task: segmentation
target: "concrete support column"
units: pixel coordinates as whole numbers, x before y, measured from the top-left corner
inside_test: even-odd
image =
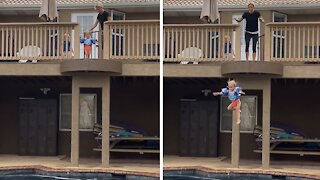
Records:
[[[74,75],[72,82],[72,115],[71,138],[71,163],[74,167],[79,165],[79,113],[80,109],[79,108],[79,104],[80,88],[102,88],[102,139],[101,162],[101,166],[105,167],[109,166],[109,155],[110,151],[109,144],[109,137],[110,115],[110,76],[106,74],[93,74],[89,75],[88,74],[84,75]]]
[[[244,91],[252,89],[253,90],[263,90],[263,95],[262,99],[263,103],[262,126],[263,130],[262,151],[262,168],[266,169],[269,168],[270,162],[270,125],[271,103],[271,77],[267,77],[241,76],[237,76],[236,81],[240,84],[238,85],[244,89]],[[232,147],[231,162],[233,167],[239,167],[240,142],[240,126],[236,125],[235,120],[235,114],[233,114],[232,139]]]
[[[271,80],[269,79],[264,83],[263,94],[263,121],[262,125],[263,131],[262,150],[262,168],[265,169],[269,168],[270,162],[270,123],[271,103]]]
[[[236,119],[237,115],[235,111],[233,111],[232,116],[232,137],[231,154],[231,163],[232,167],[237,168],[239,167],[239,162],[240,156],[239,158],[240,152],[240,124],[239,126],[236,122]]]
[[[102,84],[102,133],[102,157],[102,166],[105,167],[109,166],[109,155],[110,151],[109,144],[109,135],[110,115],[110,78],[108,75],[104,80]]]
[[[80,90],[78,78],[74,77],[72,79],[72,111],[71,130],[71,165],[74,166],[78,166],[79,164],[79,104]]]

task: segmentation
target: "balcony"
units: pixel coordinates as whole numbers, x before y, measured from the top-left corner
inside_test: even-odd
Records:
[[[320,23],[316,22],[300,22],[298,23],[269,23],[260,28],[265,28],[265,34],[261,35],[260,44],[257,54],[260,58],[259,62],[245,61],[241,60],[241,47],[241,40],[242,34],[239,26],[227,24],[172,24],[164,25],[164,29],[163,36],[164,40],[163,49],[164,62],[168,64],[195,64],[202,63],[198,65],[182,66],[177,71],[177,65],[166,66],[165,71],[174,76],[173,72],[178,72],[175,74],[185,74],[188,72],[193,71],[202,76],[209,73],[213,76],[227,76],[231,74],[257,74],[288,77],[316,77],[309,74],[317,74],[319,67],[313,64],[320,62]],[[212,73],[213,68],[218,73]]]
[[[79,43],[80,34],[78,25],[74,23],[0,23],[0,60],[19,60],[19,62],[25,62],[28,60],[32,60],[33,62],[43,60],[64,60],[68,59],[77,58],[79,54],[79,46],[74,45]],[[64,43],[64,39],[65,35],[69,37],[70,44],[68,43]],[[71,48],[74,50],[72,54]]]
[[[36,68],[34,73],[38,72],[43,74],[43,67],[51,68],[49,71],[55,74],[60,73],[95,72],[103,72],[130,75],[130,74],[141,75],[151,75],[158,74],[160,54],[160,25],[159,20],[133,20],[129,21],[114,21],[105,23],[104,32],[92,32],[92,37],[97,38],[99,43],[92,47],[92,54],[89,59],[83,59],[82,55],[83,51],[79,41],[83,34],[80,30],[79,25],[75,23],[0,23],[0,62],[20,62],[19,67],[28,64],[22,73],[26,75],[29,68]],[[14,68],[15,63],[6,63],[9,69],[2,74],[10,74],[14,73],[10,69]],[[53,66],[47,66],[48,62]],[[37,65],[31,66],[32,62]],[[146,66],[141,66],[142,62]]]
[[[128,20],[126,21],[112,21],[104,23],[104,47],[107,47],[103,51],[103,58],[111,60],[160,60],[160,20]]]
[[[320,62],[320,22],[296,22],[294,23],[270,23],[266,24],[265,43],[265,49],[264,56],[266,61],[281,62]]]
[[[62,60],[79,59],[80,55],[80,39],[82,32],[79,31],[79,25],[75,23],[2,23],[0,26],[0,60],[20,60],[21,63],[25,60],[34,60],[38,61],[45,60]],[[160,60],[160,25],[159,20],[130,20],[128,21],[117,21],[105,22],[104,33],[96,32],[92,32],[92,36],[98,39],[103,39],[102,43],[95,47],[95,52],[99,52],[98,56],[91,58],[110,60]],[[65,41],[66,35],[70,39]],[[71,43],[66,43],[68,41]]]
[[[164,26],[164,42],[163,46],[164,62],[178,62],[185,65],[188,62],[218,62],[222,63],[230,61],[240,61],[241,57],[241,41],[240,37],[242,36],[239,25],[221,24],[169,24]],[[265,28],[265,34],[261,36],[259,52],[261,61],[281,63],[288,62],[316,62],[320,61],[320,22],[296,22],[294,23],[269,23],[260,28]]]
[[[17,61],[30,60],[44,61],[51,60],[78,60],[80,56],[80,33],[78,24],[74,23],[0,23],[0,60],[7,61],[13,60]],[[170,24],[164,25],[163,36],[163,50],[164,62],[179,63],[185,64],[189,62],[197,63],[200,62],[214,62],[220,64],[228,62],[240,61],[241,57],[241,33],[239,25],[223,24]],[[160,29],[159,20],[130,20],[126,21],[117,21],[105,22],[103,34],[94,35],[104,40],[99,45],[99,54],[96,58],[102,60],[129,60],[158,61],[160,58]],[[260,43],[260,57],[261,61],[279,63],[283,64],[289,62],[318,62],[320,59],[320,23],[316,22],[304,22],[302,23],[269,23],[265,25],[265,32],[263,40]],[[66,43],[65,38],[66,34],[69,36],[70,45]]]
[[[196,63],[201,62],[208,62],[231,61],[238,59],[240,59],[240,29],[238,25],[233,25],[197,24],[171,25],[164,25],[164,35],[163,33],[164,41],[163,48],[164,58],[164,62],[181,62],[181,64],[187,64],[188,62],[192,62]]]

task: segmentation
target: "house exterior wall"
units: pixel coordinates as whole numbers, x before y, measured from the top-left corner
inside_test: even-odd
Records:
[[[0,15],[0,23],[6,23],[19,22],[23,23],[28,22],[44,22],[38,17],[38,13],[33,15]],[[74,13],[94,13],[98,14],[93,8],[91,9],[63,9],[59,10],[59,22],[71,22],[71,14]],[[131,13],[126,13],[126,20],[153,20],[160,19],[160,15],[158,12],[150,13],[144,13],[140,12],[134,13],[129,12]],[[108,8],[107,11],[109,11]]]
[[[10,16],[4,15],[0,15],[0,23],[6,23],[19,22],[23,23],[30,22],[44,22],[37,16],[39,15],[8,15]]]
[[[86,10],[76,9],[72,9],[60,10],[59,12],[60,22],[71,22],[71,17],[72,13],[94,13],[98,14],[92,7],[92,10]],[[126,20],[147,20],[160,19],[159,13],[155,12],[156,13],[126,13]],[[109,12],[110,12],[108,9],[106,10]]]
[[[165,16],[164,19],[164,24],[191,24],[204,23],[199,19],[200,15],[200,11],[198,16],[173,16],[175,17]],[[287,21],[290,22],[308,22],[319,21],[320,19],[320,15],[318,14],[297,14],[299,15],[293,14],[288,14],[287,17]],[[237,14],[242,15],[244,11],[236,11],[226,10],[220,12],[221,24],[228,24],[232,23],[232,16],[233,14]],[[272,22],[273,11],[271,10],[259,10],[259,8],[256,8],[257,11],[259,11],[265,20],[265,24],[271,22]]]
[[[320,79],[279,79],[272,81],[271,112],[270,121],[271,119],[271,125],[276,125],[284,128],[285,129],[296,131],[305,135],[306,135],[306,138],[316,139],[320,138],[319,128],[320,124],[319,119],[320,114],[319,109],[319,104],[317,103],[320,99],[320,97],[317,90],[320,86],[318,82]],[[318,156],[313,156],[273,155],[278,158],[285,157],[285,159],[319,161],[320,157]]]
[[[160,14],[159,12],[155,12],[153,13],[126,13],[126,20],[155,20],[160,19]]]
[[[165,78],[166,77],[222,77],[221,72],[221,65],[220,63],[216,63],[208,64],[201,63],[197,65],[192,65],[184,66],[176,64],[164,64],[163,73]],[[313,64],[289,63],[285,65],[284,64],[283,74],[282,78],[320,78],[320,67]]]
[[[51,76],[62,76],[60,68],[60,63],[56,62],[57,63],[54,62],[50,63],[27,64],[17,63],[10,63],[2,64],[0,67],[0,77],[1,75],[8,76],[44,76],[42,75]],[[144,62],[138,63],[127,61],[122,64],[122,75],[125,76],[159,76],[160,72],[159,65],[159,63],[155,62]]]
[[[25,79],[23,77],[19,79],[11,78],[8,80],[3,80],[2,77],[0,81],[3,86],[0,90],[1,101],[0,105],[4,111],[0,115],[1,123],[3,123],[3,126],[1,126],[0,135],[0,154],[17,154],[19,146],[19,97],[28,97],[51,98],[56,99],[58,102],[59,97],[59,93],[66,93],[71,91],[70,86],[66,85],[64,81],[60,81],[59,83],[42,83],[40,84],[38,79],[37,81],[33,80]],[[45,87],[52,87],[53,84],[55,88],[50,91],[46,97],[39,89]],[[8,141],[8,137],[10,137],[10,141]]]
[[[319,83],[320,79],[292,79],[276,78],[278,79],[270,81],[271,85],[271,108],[266,110],[270,112],[270,120],[272,125],[276,124],[288,129],[293,129],[306,134],[308,138],[320,138],[320,134],[318,130],[319,124],[318,117],[320,116],[319,107],[316,102],[320,100],[317,91],[320,87]],[[219,91],[219,87],[223,87],[225,84],[214,82],[218,78],[212,79],[212,85],[199,85],[204,79],[193,79],[193,83],[188,84],[186,78],[182,78],[180,82],[175,85],[169,84],[164,80],[164,128],[164,155],[179,155],[180,129],[180,99],[188,97],[201,98],[205,98],[201,92],[202,89],[211,89],[215,91]],[[262,87],[266,81],[264,80],[260,83],[258,79],[264,79],[263,77],[257,78],[252,78],[248,76],[232,76],[237,79],[243,88],[247,95],[256,95],[258,98],[258,117],[257,121],[258,125],[262,125],[263,103],[263,92],[260,88],[252,89],[254,87]],[[252,133],[241,133],[240,140],[240,159],[261,159],[261,155],[252,151],[257,148],[255,138]],[[218,152],[219,156],[225,156],[230,157],[231,153],[231,133],[219,133],[219,147]],[[319,157],[311,156],[299,157],[292,155],[271,155],[280,158],[284,158],[290,160],[295,160],[298,158],[302,160],[319,160]],[[207,100],[213,100],[213,97],[207,97]],[[250,87],[250,90],[245,89]],[[303,126],[300,125],[303,121]]]
[[[111,99],[110,110],[111,120],[119,121],[142,130],[150,135],[159,136],[159,84],[157,80],[149,79],[145,81],[141,80],[136,82],[131,78],[127,78],[127,81],[117,80],[111,82]],[[0,105],[4,112],[0,114],[1,123],[4,124],[0,128],[0,154],[17,154],[19,146],[19,97],[28,97],[51,98],[59,100],[59,93],[71,93],[71,83],[66,80],[56,80],[53,82],[45,82],[46,77],[30,78],[26,79],[22,77],[18,78],[11,78],[11,81],[0,79],[1,84],[6,85],[0,89],[0,96],[1,100]],[[100,152],[95,152],[91,150],[97,146],[92,132],[80,132],[80,157],[96,157],[100,156]],[[70,147],[71,137],[70,131],[58,131],[58,136],[57,151],[59,155],[70,155]],[[101,121],[101,93],[97,90],[83,89],[81,93],[96,92],[98,96],[97,107],[97,114],[98,122]],[[50,92],[45,97],[40,90],[41,87],[52,87]],[[8,137],[10,137],[10,141],[8,141]]]
[[[176,83],[176,85],[166,83],[166,78],[164,85],[164,121],[163,125],[164,133],[164,155],[179,155],[180,149],[180,99],[187,98],[194,98],[202,100],[218,101],[219,107],[222,108],[227,108],[225,107],[220,107],[220,97],[214,97],[210,94],[206,98],[201,92],[201,90],[208,89],[219,92],[221,88],[225,86],[227,79],[212,79],[212,84],[202,84],[200,83],[207,80],[192,78],[188,80],[182,78],[180,83]],[[240,142],[240,157],[248,159],[256,159],[262,156],[258,154],[252,153],[256,146],[252,133],[241,133]],[[231,133],[219,132],[218,136],[218,156],[225,156],[230,157],[231,153]],[[258,97],[258,108],[257,106],[258,114],[257,121],[261,126],[262,120],[262,91],[258,89],[256,90],[245,90],[247,95],[254,95]],[[241,80],[241,84],[245,84],[245,80]],[[220,122],[220,112],[218,121]],[[189,84],[184,82],[189,81]]]
[[[199,16],[187,16],[171,17],[164,17],[163,24],[200,24],[205,23],[199,19],[200,17],[200,13]]]
[[[291,14],[287,16],[287,21],[290,22],[309,22],[320,21],[320,14],[314,14],[308,15],[304,14],[300,15],[302,14],[296,15],[291,15]]]
[[[165,16],[164,19],[164,24],[200,24],[204,23],[204,22],[200,20],[200,16],[201,12],[200,11],[198,16],[173,16],[175,17]],[[246,11],[221,11],[220,14],[221,24],[231,24],[232,22],[232,15],[237,14],[243,15],[242,14]],[[265,19],[265,23],[271,22],[272,20],[272,11],[268,10],[256,10],[259,11],[264,18]]]
[[[287,79],[278,79],[272,83],[272,89],[271,122],[284,125],[289,128],[295,129],[305,133],[308,137],[313,138],[320,138],[320,134],[319,129],[320,123],[319,119],[320,115],[319,106],[320,97],[317,91],[320,87],[319,83],[317,83],[320,79],[297,79],[293,80]]]

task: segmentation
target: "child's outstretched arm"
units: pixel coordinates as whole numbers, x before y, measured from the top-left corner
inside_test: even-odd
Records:
[[[228,94],[228,89],[226,88],[224,88],[220,91],[222,92],[213,92],[214,97],[215,96],[222,95],[227,96]]]
[[[214,97],[215,96],[222,95],[224,94],[221,92],[213,92]]]
[[[80,37],[80,43],[84,43],[85,39],[85,38]]]
[[[245,91],[244,93],[240,87],[236,87],[235,90],[238,94],[243,95],[245,95]]]

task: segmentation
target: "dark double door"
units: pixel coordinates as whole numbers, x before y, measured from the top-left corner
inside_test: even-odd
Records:
[[[19,104],[19,155],[40,155],[44,156],[57,154],[57,128],[58,123],[57,114],[57,104],[56,100],[46,99],[20,99]]]
[[[218,156],[218,136],[219,126],[218,101],[211,101],[181,100],[180,126],[180,155],[184,156],[215,157]]]

